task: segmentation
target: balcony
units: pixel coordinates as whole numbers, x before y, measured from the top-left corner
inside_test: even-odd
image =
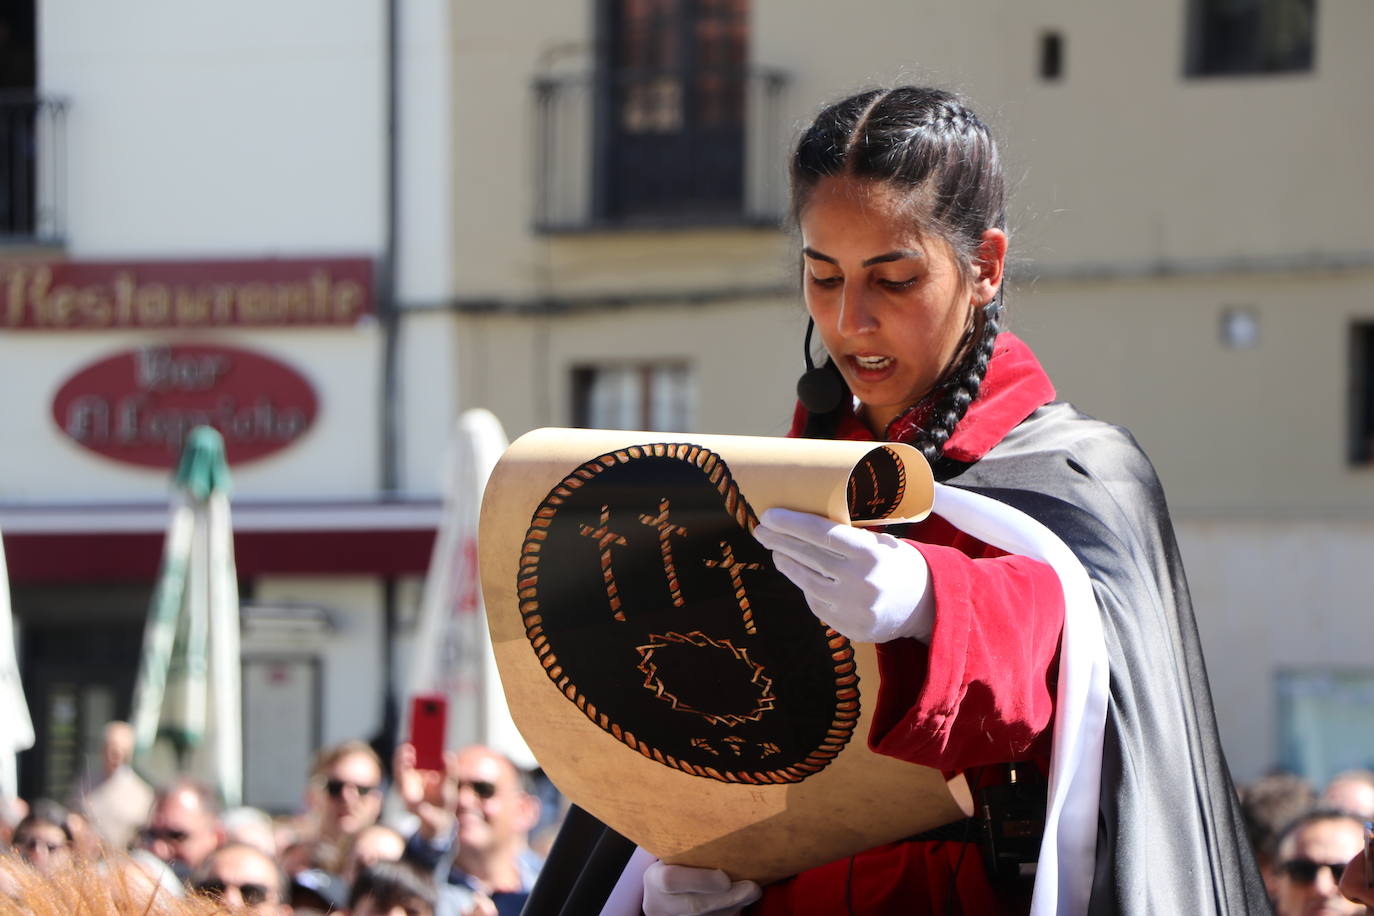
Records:
[[[0,244],[25,244],[46,245],[61,244],[66,231],[65,220],[65,123],[66,103],[22,90],[0,90]]]
[[[789,138],[783,119],[787,78],[778,71],[755,70],[739,73],[716,71],[626,71],[596,75],[545,76],[535,80],[534,228],[537,232],[555,233],[707,227],[774,227],[780,223],[785,199],[785,156]]]

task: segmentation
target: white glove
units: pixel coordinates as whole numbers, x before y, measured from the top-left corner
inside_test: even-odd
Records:
[[[802,590],[813,613],[836,631],[854,641],[879,643],[905,636],[928,642],[933,630],[935,603],[929,585],[929,569],[921,553],[906,542],[885,534],[840,524],[819,516],[778,508],[766,509],[753,533],[758,541],[773,552],[776,568]]]
[[[670,865],[656,861],[645,870],[644,881],[643,913],[647,916],[732,916],[761,897],[761,888],[753,881],[732,881],[723,870]]]

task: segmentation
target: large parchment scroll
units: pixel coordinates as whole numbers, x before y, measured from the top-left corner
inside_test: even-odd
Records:
[[[482,582],[497,663],[515,723],[546,772],[567,798],[666,862],[723,868],[733,876],[765,882],[958,819],[972,810],[963,778],[947,783],[939,772],[871,753],[866,745],[879,676],[874,646],[852,642],[821,624],[751,534],[759,513],[774,505],[821,514],[841,522],[872,525],[924,518],[934,497],[930,471],[919,451],[897,444],[541,428],[512,443],[488,480],[481,512],[479,543]]]

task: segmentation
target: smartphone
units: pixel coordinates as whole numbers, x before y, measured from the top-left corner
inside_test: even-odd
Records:
[[[420,694],[412,698],[410,725],[410,743],[415,747],[417,768],[443,772],[445,768],[443,755],[447,715],[447,698],[440,694]]]

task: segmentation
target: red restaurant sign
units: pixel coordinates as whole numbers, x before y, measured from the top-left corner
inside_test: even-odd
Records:
[[[249,326],[351,325],[374,310],[371,260],[364,258],[146,262],[0,262],[0,329],[65,330],[194,328]]]
[[[52,402],[52,415],[60,431],[82,446],[112,460],[149,467],[174,467],[187,432],[197,425],[211,425],[223,434],[229,464],[254,460],[290,446],[311,427],[317,412],[318,400],[310,383],[295,369],[268,356],[246,350],[211,345],[155,345],[121,352],[92,363],[68,379],[58,390]]]

